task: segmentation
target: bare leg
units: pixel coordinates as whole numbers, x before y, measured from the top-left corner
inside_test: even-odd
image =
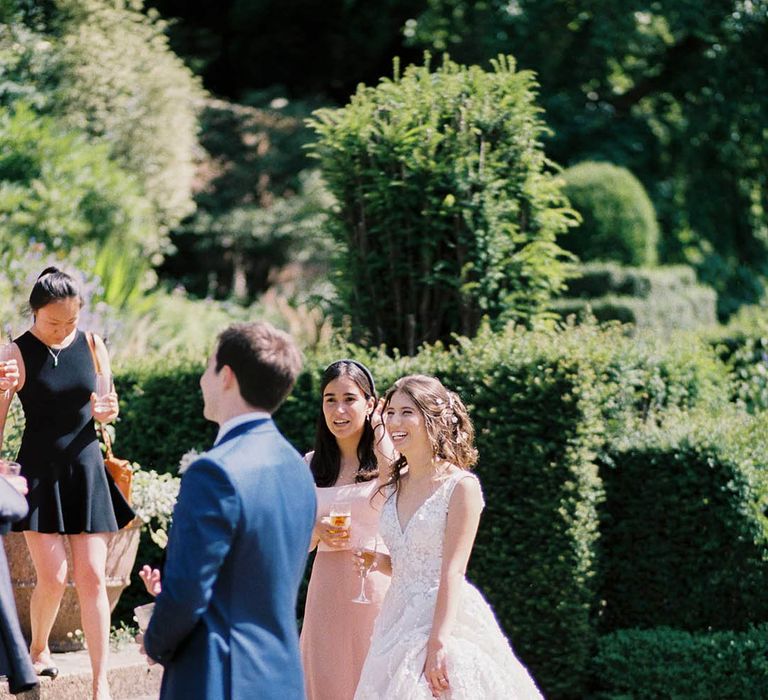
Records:
[[[107,549],[109,535],[105,533],[69,535],[69,539],[73,557],[73,576],[80,605],[83,630],[86,638],[92,667],[94,700],[109,700],[111,696],[107,680],[107,668],[109,645],[110,611],[106,589],[105,574]]]
[[[49,645],[49,635],[55,620],[66,585],[67,575],[66,551],[62,535],[24,531],[25,539],[35,568],[37,580],[30,603],[31,631],[32,635],[30,653],[33,663],[52,667]]]

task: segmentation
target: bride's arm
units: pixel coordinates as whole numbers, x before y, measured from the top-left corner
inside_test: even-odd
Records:
[[[441,575],[432,627],[427,646],[427,655],[424,668],[424,673],[434,697],[438,697],[449,685],[450,681],[447,674],[445,647],[457,615],[460,592],[479,523],[483,502],[480,486],[475,478],[463,478],[455,485],[448,509],[444,542]]]

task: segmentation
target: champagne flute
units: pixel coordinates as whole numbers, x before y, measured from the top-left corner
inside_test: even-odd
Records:
[[[378,543],[377,538],[363,538],[356,543],[354,553],[358,561],[358,566],[361,583],[359,595],[350,602],[361,604],[370,604],[371,600],[366,596],[365,589],[366,580],[370,571],[376,568],[376,556]]]
[[[333,502],[329,511],[329,524],[332,529],[332,534],[336,534],[348,538],[351,525],[351,503],[345,501]]]

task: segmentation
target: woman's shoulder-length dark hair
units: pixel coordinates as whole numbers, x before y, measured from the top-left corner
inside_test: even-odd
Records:
[[[336,439],[328,428],[322,409],[323,396],[325,389],[330,382],[340,377],[347,377],[356,383],[366,400],[372,398],[376,401],[375,385],[370,371],[360,362],[345,359],[334,362],[326,368],[321,379],[320,400],[320,412],[317,423],[314,450],[310,463],[310,467],[317,487],[327,487],[335,485],[340,473],[341,455]],[[370,420],[366,419],[357,449],[359,467],[356,476],[356,483],[368,481],[378,476],[378,464],[374,448],[374,433]]]

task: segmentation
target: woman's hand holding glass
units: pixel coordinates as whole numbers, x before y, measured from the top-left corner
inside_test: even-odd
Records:
[[[349,549],[350,544],[351,522],[351,504],[347,502],[337,502],[332,504],[328,516],[321,518],[319,526],[317,528],[317,534],[321,541],[330,547],[334,549],[342,550]]]
[[[10,397],[11,389],[15,388],[18,384],[19,376],[19,370],[17,361],[14,356],[12,344],[8,343],[0,345],[0,389],[6,399]]]
[[[358,596],[351,601],[355,603],[366,604],[372,603],[365,593],[365,585],[369,572],[377,567],[377,552],[378,542],[376,538],[365,537],[356,542],[353,551],[354,558],[361,578],[361,587]]]
[[[92,412],[94,419],[101,423],[108,423],[116,419],[119,413],[118,397],[113,388],[110,376],[102,373],[96,375],[96,391],[91,394],[91,400]]]

